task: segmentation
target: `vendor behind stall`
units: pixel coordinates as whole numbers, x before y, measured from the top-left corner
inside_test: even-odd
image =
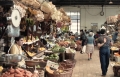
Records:
[[[15,37],[15,42],[12,46],[10,52],[10,54],[20,54],[24,55],[24,53],[21,46],[23,45],[23,37],[21,36],[17,37]],[[25,62],[23,58],[22,61],[21,60],[18,64],[18,66],[23,67],[25,66]]]

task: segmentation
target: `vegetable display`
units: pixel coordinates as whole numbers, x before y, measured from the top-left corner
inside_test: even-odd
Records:
[[[45,56],[44,59],[47,60],[57,60],[58,61],[59,60],[59,56],[56,54],[52,54],[48,56]]]
[[[33,74],[29,71],[19,68],[14,69],[11,67],[8,71],[4,72],[0,77],[39,77],[38,74],[34,73]]]

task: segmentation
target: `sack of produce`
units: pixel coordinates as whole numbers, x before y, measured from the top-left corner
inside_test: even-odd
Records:
[[[41,10],[46,13],[51,13],[52,12],[51,8],[52,9],[50,4],[48,3],[50,2],[46,2],[46,1],[42,3],[40,7]]]
[[[44,20],[44,16],[43,12],[42,12],[38,10],[36,15],[35,16],[38,22],[39,20],[40,22]]]
[[[63,14],[62,19],[64,21],[70,22],[71,20],[69,16],[64,16]]]
[[[62,13],[63,13],[64,16],[68,16],[67,15],[64,10],[65,9],[61,8],[58,10]]]
[[[15,1],[15,3],[14,8],[18,9],[20,13],[21,17],[24,17],[26,13],[26,9],[29,7],[27,7],[21,3],[17,1]]]
[[[44,19],[49,20],[47,19],[51,19],[51,13],[46,13],[48,14],[44,13],[43,12],[44,16]]]
[[[37,1],[35,0],[21,0],[22,3],[27,6],[30,7],[37,9],[39,9],[41,4]]]

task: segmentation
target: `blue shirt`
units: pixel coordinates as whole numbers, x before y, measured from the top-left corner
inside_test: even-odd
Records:
[[[90,36],[92,37],[88,36],[87,37],[87,44],[94,44],[94,37]]]

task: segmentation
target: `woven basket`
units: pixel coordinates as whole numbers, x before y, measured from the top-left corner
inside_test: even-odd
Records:
[[[74,60],[75,54],[73,53],[65,53],[65,59],[70,59]]]
[[[47,63],[48,62],[40,59],[34,59],[34,61],[39,61],[39,64],[41,68],[44,68],[46,65]]]
[[[73,70],[71,68],[71,70],[61,73],[57,74],[59,73],[55,73],[51,74],[47,72],[46,75],[47,73],[47,77],[72,77],[72,74]]]
[[[118,76],[118,70],[120,70],[120,66],[113,66],[113,68],[114,76]]]
[[[60,63],[59,64],[64,67],[70,68],[74,68],[76,63],[76,60],[69,60],[72,62],[66,63],[66,61],[64,61]]]

